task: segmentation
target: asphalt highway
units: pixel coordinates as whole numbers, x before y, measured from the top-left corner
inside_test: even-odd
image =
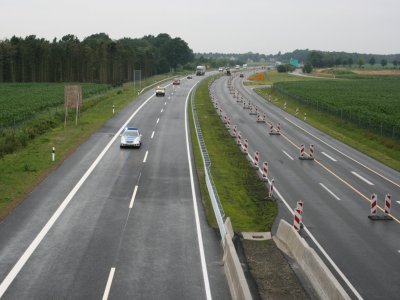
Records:
[[[256,106],[261,114],[265,113],[267,123],[256,122],[256,116],[250,115],[248,109],[243,109],[243,104],[236,101],[228,87],[229,76],[223,76],[212,85],[216,101],[223,110],[222,115],[231,118],[231,126],[236,125],[242,136],[242,142],[247,138],[249,143],[249,155],[253,157],[256,150],[260,152],[260,163],[267,161],[269,165],[268,179],[274,178],[274,186],[279,193],[275,193],[280,209],[279,217],[293,224],[293,216],[290,210],[296,209],[296,202],[300,200],[304,201],[303,223],[305,226],[301,233],[320,255],[352,298],[379,299],[399,299],[400,289],[400,174],[376,161],[319,131],[268,102],[254,92],[251,87],[242,85],[243,78],[235,76],[232,81],[233,90],[241,97]],[[393,221],[374,221],[369,219],[370,209],[370,197],[373,192],[378,195],[378,215],[383,215],[385,194],[390,193],[392,197],[390,215]],[[305,149],[308,154],[310,143],[315,145],[315,160],[299,160],[301,143],[305,145]],[[269,135],[270,127],[268,122],[272,123],[275,132],[279,122],[281,129],[281,135]]]
[[[166,97],[154,97],[154,88],[146,92],[116,115],[84,143],[55,171],[33,191],[21,205],[0,224],[0,298],[5,299],[212,299],[231,299],[222,264],[222,251],[217,234],[206,225],[196,176],[192,168],[193,164],[190,140],[187,136],[186,104],[189,92],[201,78],[194,76],[191,80],[184,78],[178,87],[167,83]],[[119,132],[125,126],[137,126],[143,135],[141,149],[119,149]]]

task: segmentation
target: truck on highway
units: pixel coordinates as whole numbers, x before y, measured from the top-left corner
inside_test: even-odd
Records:
[[[196,69],[196,75],[199,76],[205,75],[206,67],[204,66],[197,66]]]

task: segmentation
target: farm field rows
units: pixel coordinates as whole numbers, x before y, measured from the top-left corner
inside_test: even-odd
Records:
[[[278,82],[274,84],[274,89],[305,104],[313,107],[318,110],[328,112],[344,120],[360,125],[361,127],[373,129],[390,137],[400,138],[400,77],[390,76],[381,76],[381,78],[367,79],[333,80],[294,81],[292,82]]]
[[[63,104],[64,100],[64,89],[65,83],[0,83],[0,128],[13,126],[14,122],[17,124],[29,119],[49,108],[58,106]],[[102,84],[82,83],[83,97],[84,100],[95,94],[102,93],[111,88],[111,86],[106,84]]]

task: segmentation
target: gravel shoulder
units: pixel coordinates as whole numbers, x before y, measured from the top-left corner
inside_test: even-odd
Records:
[[[242,238],[236,237],[235,244],[241,262],[254,299],[294,299],[298,300],[313,299],[305,290],[302,283],[299,279],[296,274],[300,270],[294,271],[296,265],[278,248],[273,240],[260,241],[246,240]]]

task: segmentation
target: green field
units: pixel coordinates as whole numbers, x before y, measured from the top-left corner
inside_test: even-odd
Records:
[[[31,118],[49,108],[59,106],[64,103],[64,87],[67,83],[0,83],[0,128],[14,126],[14,122],[18,124]],[[95,94],[103,93],[112,87],[109,85],[103,84],[81,83],[84,100]]]
[[[306,122],[337,139],[381,162],[396,170],[400,170],[400,117],[400,76],[355,74],[350,70],[335,70],[336,79],[314,79],[298,76],[298,81],[293,81],[293,76],[286,74],[275,76],[271,71],[271,77],[274,82],[274,88],[268,88],[254,89],[257,93],[275,105],[285,110],[289,113],[301,119],[307,114]],[[299,113],[295,114],[298,108]]]
[[[278,82],[274,84],[274,89],[302,103],[324,112],[328,112],[345,121],[353,123],[363,128],[367,128],[375,132],[390,137],[400,139],[400,76],[381,76],[370,79],[364,76],[355,76],[350,80],[316,80],[310,81]]]

